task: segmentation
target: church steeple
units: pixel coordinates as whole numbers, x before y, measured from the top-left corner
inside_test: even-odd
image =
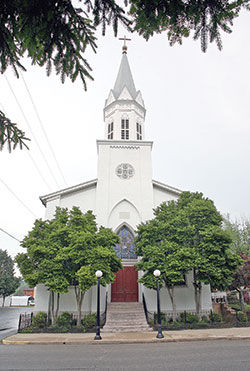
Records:
[[[136,89],[135,86],[130,68],[128,60],[127,55],[124,51],[123,54],[122,59],[119,70],[113,90],[114,95],[117,99],[121,94],[124,88],[126,87],[132,98],[135,99],[137,95]]]
[[[105,129],[105,139],[114,140],[127,140],[131,141],[140,140],[144,140],[144,123],[146,111],[142,97],[141,92],[136,90],[129,64],[127,56],[127,47],[124,43],[123,49],[123,53],[121,62],[117,77],[114,86],[110,91],[108,98],[105,103],[104,113]],[[125,38],[121,40],[129,40]]]

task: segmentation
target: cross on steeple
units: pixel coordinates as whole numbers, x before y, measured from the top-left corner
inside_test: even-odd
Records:
[[[131,41],[131,39],[126,38],[125,34],[123,38],[119,38],[119,40],[123,40],[124,42],[124,44],[122,48],[123,54],[125,53],[126,55],[127,51],[127,48],[126,41]]]

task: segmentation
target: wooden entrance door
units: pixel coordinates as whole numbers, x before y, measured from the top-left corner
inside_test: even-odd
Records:
[[[137,302],[138,300],[138,282],[137,284],[138,276],[138,272],[137,272],[135,267],[131,266],[133,267],[125,267],[117,272],[115,282],[112,284],[111,289],[111,301],[114,302]]]

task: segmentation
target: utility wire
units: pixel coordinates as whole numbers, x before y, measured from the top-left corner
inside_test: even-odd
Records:
[[[52,147],[50,143],[49,139],[43,125],[39,114],[32,97],[29,89],[23,76],[22,72],[20,72],[22,79],[26,88],[26,90],[28,94],[33,107],[39,122],[50,149],[56,164],[63,180],[66,187],[67,187],[67,184],[61,169]]]
[[[22,242],[19,240],[15,237],[0,227],[0,230],[12,238],[19,242]]]
[[[37,217],[29,208],[14,192],[15,191],[12,191],[8,185],[1,179],[0,180],[5,187],[10,191],[8,192],[11,192],[14,197],[32,214],[32,217],[33,215],[36,219]]]
[[[25,152],[27,153],[31,161],[37,170],[39,174],[49,190],[51,191],[51,188],[43,175],[35,161],[32,156],[30,152],[30,151]],[[1,102],[0,103],[1,107],[2,106],[3,111],[7,116],[7,112],[4,108]]]
[[[3,112],[5,112],[6,114],[6,112],[2,103],[0,101],[0,104],[2,108]]]
[[[29,155],[30,159],[37,170],[42,179],[50,191],[52,191],[51,188],[43,175],[35,161],[31,155],[29,151],[26,153]]]
[[[58,188],[60,188],[60,187],[57,181],[45,156],[40,146],[32,129],[31,128],[27,119],[17,98],[12,88],[10,83],[5,74],[4,76],[13,95],[20,110],[31,132],[37,145],[42,156],[50,172],[50,173],[54,180]]]

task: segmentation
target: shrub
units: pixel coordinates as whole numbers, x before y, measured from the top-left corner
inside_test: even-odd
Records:
[[[96,326],[96,313],[91,313],[93,314],[89,314],[85,315],[81,322],[83,327],[86,329],[90,329]]]
[[[21,330],[20,329],[20,333],[32,333],[33,331],[32,327],[29,327],[25,328]]]
[[[198,318],[197,315],[188,313],[186,313],[186,319],[185,318],[185,312],[180,314],[180,318],[181,322],[185,323],[185,320],[187,322],[186,323],[193,324],[191,323],[196,323],[198,322]]]
[[[174,330],[183,329],[184,327],[183,323],[176,321],[171,322],[173,323],[168,323],[166,327],[166,328],[170,330],[170,329]]]
[[[237,311],[239,311],[241,309],[241,305],[238,303],[234,303],[236,304],[229,304],[231,308]]]
[[[222,318],[221,314],[215,312],[211,312],[209,315],[209,319],[213,322],[220,323],[218,322],[222,322]]]
[[[166,323],[167,321],[166,322],[166,317],[164,313],[162,311],[160,314],[161,322],[164,323],[162,322]],[[158,313],[154,312],[154,319],[155,323],[158,323]]]
[[[228,294],[227,292],[227,297],[228,303],[238,303],[239,301],[238,297],[236,292],[229,292]]]
[[[244,323],[248,322],[248,318],[246,314],[245,315],[242,311],[238,311],[237,314],[237,318],[240,323]]]
[[[245,309],[246,311],[250,311],[250,304],[245,304]]]
[[[204,316],[202,316],[202,318],[200,322],[200,323],[204,323],[205,324],[209,323],[209,321],[208,317]]]
[[[68,328],[70,327],[71,315],[71,314],[67,312],[64,312],[56,318],[55,325],[57,327],[64,327]]]
[[[47,314],[44,312],[38,312],[37,314],[33,316],[32,323],[32,325],[33,327],[42,328],[46,327],[47,321]]]

